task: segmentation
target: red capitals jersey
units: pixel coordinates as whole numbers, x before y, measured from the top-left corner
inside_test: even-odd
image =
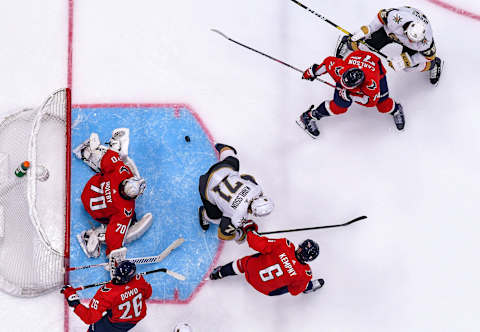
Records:
[[[261,253],[260,255],[247,256],[242,261],[242,266],[245,272],[245,276],[247,280],[255,289],[264,294],[268,295],[273,291],[286,286],[292,295],[297,295],[304,291],[312,277],[312,273],[309,265],[300,263],[295,256],[295,247],[290,241],[285,238],[277,239],[271,239],[260,236],[253,232],[248,232],[247,239],[249,246],[253,249]]]
[[[107,224],[114,219],[130,219],[133,215],[135,204],[135,200],[128,200],[123,198],[119,192],[119,186],[122,181],[133,176],[130,169],[120,158],[118,153],[112,150],[108,150],[101,160],[100,168],[102,172],[93,176],[87,183],[81,195],[81,199],[85,209],[96,221]]]
[[[344,60],[334,57],[327,57],[320,66],[325,65],[327,71],[332,78],[338,83],[339,83],[344,72],[351,68],[359,68],[365,73],[365,80],[359,87],[349,90],[348,90],[352,95],[365,96],[363,102],[355,101],[363,106],[370,107],[375,106],[380,98],[380,81],[385,75],[386,71],[382,64],[380,59],[374,54],[370,52],[360,50],[356,50],[349,55]]]
[[[136,275],[131,281],[126,284],[120,285],[115,285],[111,281],[98,290],[95,295],[91,300],[88,308],[83,305],[77,305],[74,311],[86,324],[92,324],[101,319],[104,312],[109,311],[109,320],[113,323],[126,323],[135,324],[145,317],[147,312],[145,301],[152,295],[152,286],[140,275]]]

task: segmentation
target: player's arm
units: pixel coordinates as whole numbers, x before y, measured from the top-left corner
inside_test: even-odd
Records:
[[[117,169],[121,168],[122,166],[125,167],[125,171],[131,174],[131,173],[130,169],[126,166],[120,157],[119,153],[109,148],[103,157],[100,163],[100,168],[103,173],[109,173],[113,172]]]
[[[390,9],[381,9],[373,20],[367,25],[361,26],[359,30],[355,32],[351,38],[351,40],[355,42],[359,40],[371,37],[372,33],[376,32],[389,23],[389,14],[394,11],[399,11],[396,9],[392,8]]]
[[[143,292],[143,296],[145,300],[150,298],[152,294],[153,290],[151,284],[146,281],[143,277],[144,276],[140,276],[140,277],[144,283]]]
[[[105,240],[107,248],[106,253],[108,256],[112,250],[118,249],[122,247],[123,245],[130,221],[133,215],[133,211],[124,208],[123,210],[111,217],[105,233]]]
[[[296,276],[295,281],[288,285],[288,290],[290,294],[295,296],[303,292],[308,288],[312,278],[312,273],[310,269],[308,269],[304,271],[302,275],[298,276]]]
[[[420,51],[410,56],[411,61],[410,66],[406,66],[404,70],[409,72],[414,71],[427,71],[431,69],[431,61],[435,59],[436,55],[436,49],[433,39],[430,45],[426,50]]]
[[[80,303],[79,298],[74,289],[69,284],[63,287],[61,292],[63,293],[70,307],[74,307],[74,313],[85,323],[89,325],[94,323],[101,319],[103,315],[103,312],[107,311],[110,307],[110,303],[106,297],[101,293],[105,287],[100,288],[90,302],[89,307],[87,307]]]
[[[248,232],[247,233],[247,240],[249,247],[261,253],[266,254],[271,252],[275,246],[276,242],[282,240],[271,239],[259,235],[254,231],[250,231]]]

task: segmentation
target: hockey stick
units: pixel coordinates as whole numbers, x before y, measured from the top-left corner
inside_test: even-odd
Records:
[[[228,40],[234,43],[266,57],[272,60],[290,68],[297,71],[298,72],[303,73],[304,71],[289,64],[264,53],[249,46],[239,42],[229,37],[222,32],[216,29],[212,29],[210,30],[216,33],[217,33]],[[341,90],[329,82],[316,77],[315,79],[332,87],[336,89]]]
[[[346,226],[356,222],[367,218],[367,216],[361,216],[342,224],[338,224],[322,226],[305,228],[292,229],[288,230],[282,230],[267,232],[260,232],[257,234],[262,235],[270,234],[283,233],[289,232],[304,231],[309,230],[322,229],[338,227]]]
[[[178,247],[185,241],[184,238],[179,238],[174,241],[164,250],[160,254],[156,256],[143,257],[135,258],[129,258],[125,259],[137,264],[145,264],[156,263],[160,262],[174,250]],[[93,264],[89,265],[74,267],[70,267],[66,270],[70,271],[86,269],[95,267],[99,267],[108,265],[108,261],[103,263]]]
[[[136,275],[145,275],[154,273],[161,272],[165,273],[178,280],[184,281],[186,278],[182,274],[169,270],[165,268],[160,268],[158,269],[152,270],[144,272],[139,273]],[[94,287],[101,286],[111,281],[103,281],[105,282],[100,282],[92,284],[81,286],[73,289],[76,291],[78,291]]]
[[[289,0],[291,1],[304,9],[318,17],[322,20],[328,23],[333,26],[347,35],[351,37],[352,35],[351,33],[334,23],[322,15],[316,12],[298,1],[294,0]],[[380,55],[386,59],[390,61],[388,56],[379,50],[376,49],[364,41],[363,40],[359,40],[362,44],[366,45],[370,50]]]

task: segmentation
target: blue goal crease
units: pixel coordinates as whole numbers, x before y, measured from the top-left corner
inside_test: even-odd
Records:
[[[97,132],[102,142],[107,142],[115,128],[125,127],[130,129],[129,155],[135,162],[141,175],[146,179],[147,187],[143,195],[137,199],[136,206],[137,218],[150,211],[153,215],[152,227],[139,239],[127,245],[127,257],[140,257],[157,255],[180,236],[186,241],[160,263],[154,264],[137,265],[137,271],[141,272],[163,267],[185,275],[188,280],[181,282],[163,273],[150,274],[144,278],[152,284],[153,290],[152,300],[188,299],[203,280],[212,263],[219,246],[215,228],[204,233],[200,228],[197,219],[197,211],[201,202],[198,192],[198,177],[207,170],[217,160],[207,134],[187,106],[179,108],[168,107],[78,107],[72,109],[72,148],[76,147],[88,138],[92,132]],[[100,225],[91,218],[84,209],[80,197],[85,185],[94,172],[85,164],[72,155],[71,201],[70,266],[80,266],[106,262],[104,245],[101,256],[97,259],[87,258],[79,246],[76,236],[82,231]],[[102,267],[70,271],[70,282],[74,287],[109,280],[109,273]],[[82,291],[79,295],[84,299],[90,298],[95,294],[97,287]],[[189,136],[189,143],[184,137]],[[205,254],[211,252],[212,256]]]

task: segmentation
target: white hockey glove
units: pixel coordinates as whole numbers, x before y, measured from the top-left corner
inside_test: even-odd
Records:
[[[391,57],[388,61],[390,67],[397,71],[403,70],[403,69],[411,67],[412,63],[411,57],[407,54],[409,53],[404,52],[399,56],[392,58]]]
[[[351,40],[352,42],[356,42],[363,39],[368,38],[369,38],[371,31],[370,33],[370,28],[367,26],[360,26],[362,27],[351,36]]]
[[[100,141],[97,133],[92,133],[88,139],[74,149],[73,152],[75,156],[85,162],[90,168],[96,172],[100,172],[100,164],[104,154],[105,154],[107,150],[106,146],[100,145]]]
[[[129,128],[117,128],[112,131],[112,137],[109,142],[110,149],[111,149],[119,153],[120,157],[123,161],[125,161],[124,159],[128,156],[129,138]]]

